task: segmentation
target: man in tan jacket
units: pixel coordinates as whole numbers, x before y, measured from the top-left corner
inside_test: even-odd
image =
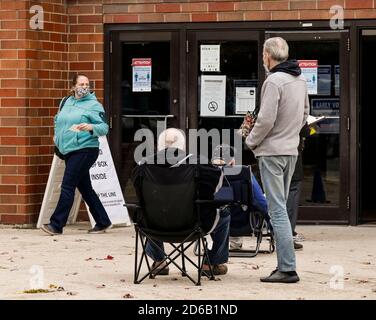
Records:
[[[258,160],[262,182],[266,196],[270,215],[276,241],[276,247],[278,264],[276,269],[267,277],[259,279],[263,282],[274,282],[291,283],[298,282],[299,278],[296,272],[296,262],[291,227],[286,209],[289,187],[298,155],[299,133],[306,120],[309,110],[309,104],[306,81],[296,60],[288,60],[288,45],[286,41],[278,36],[265,41],[263,52],[264,67],[269,74],[262,87],[260,110],[254,127],[247,138],[246,143],[253,152]]]

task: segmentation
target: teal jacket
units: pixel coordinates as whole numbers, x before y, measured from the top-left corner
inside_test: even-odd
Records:
[[[77,100],[74,96],[69,97],[62,108],[55,117],[54,125],[55,132],[54,141],[60,152],[65,155],[70,152],[79,150],[85,148],[98,148],[99,144],[98,137],[106,135],[109,129],[105,119],[105,114],[103,106],[98,101],[94,93],[91,93]],[[93,124],[93,131],[81,131],[77,132],[70,130],[71,127],[81,123],[86,123]]]

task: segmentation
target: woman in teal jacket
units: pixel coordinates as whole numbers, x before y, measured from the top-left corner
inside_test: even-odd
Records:
[[[60,103],[59,111],[55,118],[55,132],[54,141],[56,146],[64,158],[66,167],[61,187],[61,193],[55,210],[50,219],[50,223],[42,226],[41,229],[51,235],[55,235],[62,234],[64,226],[65,226],[74,200],[75,189],[78,188],[84,200],[87,204],[96,223],[93,229],[89,229],[89,233],[101,233],[112,226],[111,222],[105,210],[96,193],[92,187],[89,172],[90,169],[97,159],[99,152],[99,144],[98,137],[106,135],[108,131],[108,126],[105,120],[104,110],[102,105],[98,101],[94,93],[90,93],[89,81],[88,77],[82,74],[76,74],[72,81],[73,87],[71,96]]]

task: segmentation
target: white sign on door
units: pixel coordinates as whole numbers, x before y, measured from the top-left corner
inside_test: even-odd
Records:
[[[316,95],[317,93],[318,72],[318,60],[298,60],[302,73],[304,76],[306,80],[307,84],[308,94],[312,94]]]
[[[220,70],[220,45],[201,45],[200,48],[200,71],[205,72],[219,72]]]
[[[225,106],[226,84],[226,76],[201,75],[201,83],[200,116],[225,116]]]

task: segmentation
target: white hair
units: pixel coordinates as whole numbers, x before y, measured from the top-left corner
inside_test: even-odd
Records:
[[[184,151],[186,150],[186,142],[184,133],[180,130],[175,128],[168,128],[161,133],[158,138],[158,146],[157,144],[158,151],[160,151],[167,148],[177,148]]]
[[[279,62],[283,62],[287,60],[289,55],[289,47],[287,43],[283,38],[279,37],[274,37],[267,39],[264,43],[264,51],[270,54],[271,58],[276,61]]]

